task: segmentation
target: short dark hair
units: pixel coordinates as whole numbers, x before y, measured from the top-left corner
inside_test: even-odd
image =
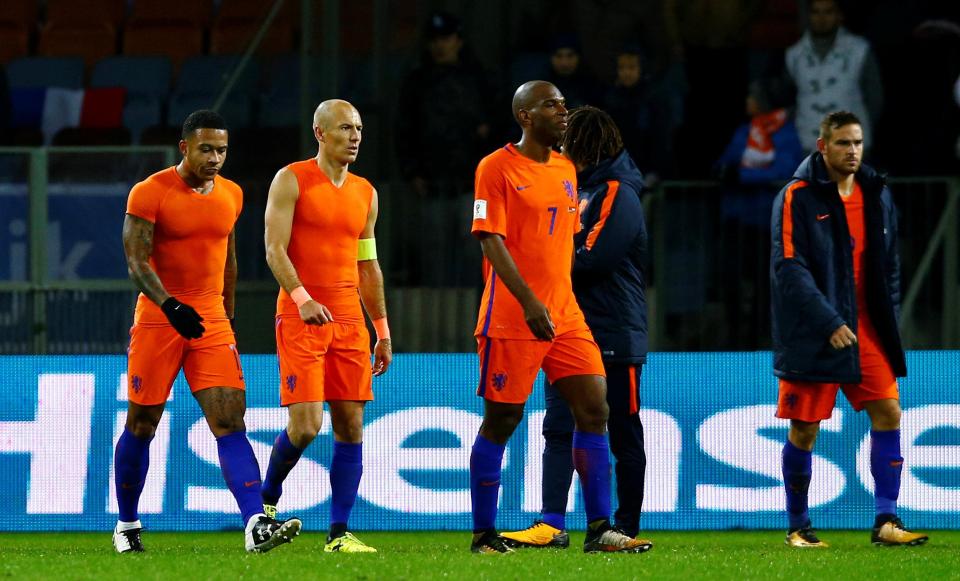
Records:
[[[561,143],[563,151],[574,163],[586,166],[595,165],[603,160],[612,158],[619,154],[623,148],[622,138],[618,128],[609,114],[598,108],[590,106],[582,106],[571,111],[568,117],[568,126],[563,136]]]
[[[855,124],[863,126],[860,120],[853,112],[840,110],[829,113],[822,119],[820,124],[819,137],[827,142],[832,134],[833,130],[838,129],[847,125]]]
[[[222,116],[215,111],[204,109],[195,111],[187,116],[182,126],[181,138],[185,139],[199,129],[214,129],[227,130],[227,126],[225,121]]]

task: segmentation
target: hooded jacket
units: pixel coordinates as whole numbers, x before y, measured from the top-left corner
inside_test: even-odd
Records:
[[[573,238],[576,251],[573,269],[573,286],[575,295],[605,361],[632,364],[643,364],[647,353],[647,315],[644,270],[648,255],[647,234],[640,196],[643,190],[643,176],[624,149],[617,157],[603,161],[578,174],[579,194],[582,230]]]
[[[794,381],[858,383],[862,380],[859,353],[857,348],[833,349],[828,342],[831,334],[843,324],[858,334],[858,308],[866,308],[879,336],[880,343],[896,376],[906,376],[905,358],[897,323],[899,314],[900,290],[896,211],[884,177],[864,164],[854,176],[863,193],[866,246],[864,252],[864,272],[866,287],[866,305],[857,305],[853,263],[852,241],[843,204],[835,183],[829,179],[822,155],[814,152],[801,163],[790,182],[775,198],[772,216],[771,290],[772,302],[772,330],[775,376]]]

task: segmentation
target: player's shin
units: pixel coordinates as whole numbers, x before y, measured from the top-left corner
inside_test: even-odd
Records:
[[[588,524],[600,520],[608,520],[610,516],[610,471],[609,446],[605,435],[587,432],[575,431],[573,438],[573,460],[574,466],[580,478],[585,510]]]
[[[900,488],[903,459],[900,448],[900,430],[881,431],[871,430],[871,452],[870,457],[871,471],[875,484],[875,494],[876,512],[877,516],[896,515],[897,504]]]
[[[245,431],[238,431],[216,438],[221,469],[226,483],[237,502],[243,518],[243,522],[247,524],[253,516],[263,513],[261,494],[261,482],[259,466]]]
[[[291,441],[285,428],[280,433],[275,440],[261,491],[263,504],[276,506],[282,494],[282,486],[285,479],[301,457],[303,449],[297,448]]]
[[[501,476],[501,467],[505,446],[496,444],[478,434],[472,449],[470,461],[470,474],[472,509],[475,533],[494,529],[497,511],[497,505]]]
[[[138,438],[125,427],[115,447],[115,478],[116,492],[119,510],[119,520],[123,523],[132,523],[138,521],[138,504],[144,485],[149,466],[149,445],[153,438]]]
[[[362,457],[362,443],[334,442],[334,451],[330,470],[331,498],[330,521],[331,525],[330,538],[336,538],[346,533],[349,516],[355,503],[363,470]]]
[[[808,525],[810,521],[808,511],[808,490],[811,479],[812,469],[812,452],[798,448],[787,440],[782,453],[782,470],[785,484],[786,502],[790,530],[800,529]]]
[[[569,431],[561,432],[544,430],[545,446],[543,454],[542,489],[542,520],[547,524],[559,530],[566,530],[565,518],[569,488],[572,482],[573,471],[571,442],[573,434]]]

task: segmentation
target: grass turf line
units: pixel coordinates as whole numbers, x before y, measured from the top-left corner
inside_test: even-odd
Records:
[[[261,556],[244,553],[241,532],[195,533],[144,532],[146,554],[115,555],[108,533],[0,533],[0,577],[40,579],[168,579],[175,575],[187,579],[427,579],[511,579],[551,577],[555,579],[623,579],[640,578],[693,580],[698,578],[759,579],[807,577],[839,579],[916,578],[956,578],[960,572],[960,531],[932,531],[929,544],[918,547],[881,548],[870,545],[868,531],[817,531],[832,547],[826,550],[792,549],[783,545],[783,534],[777,531],[680,531],[644,532],[656,544],[651,552],[639,555],[587,555],[581,552],[583,533],[571,533],[571,549],[526,549],[511,555],[486,556],[469,553],[469,532],[360,532],[359,537],[381,551],[377,554],[357,555],[323,554],[324,533],[307,531],[293,543]]]

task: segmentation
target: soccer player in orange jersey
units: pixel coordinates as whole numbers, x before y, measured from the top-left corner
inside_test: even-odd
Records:
[[[270,187],[265,220],[267,261],[281,287],[277,303],[276,338],[280,369],[280,404],[288,408],[289,423],[276,439],[263,487],[263,503],[268,514],[275,514],[284,479],[319,432],[323,416],[323,401],[329,406],[334,436],[334,452],[330,468],[331,500],[330,531],[324,551],[329,552],[376,552],[348,531],[348,518],[355,502],[362,471],[363,409],[372,398],[372,376],[384,374],[393,359],[386,312],[382,274],[377,260],[374,233],[378,212],[378,193],[368,181],[347,171],[350,163],[356,161],[362,134],[361,116],[349,102],[329,99],[317,106],[312,125],[319,147],[317,157],[287,165],[277,173]],[[370,338],[364,322],[361,301],[378,334],[371,368]]]
[[[573,234],[579,229],[575,166],[553,150],[566,128],[567,111],[560,90],[546,81],[529,81],[518,88],[513,99],[513,114],[523,133],[519,143],[511,143],[482,159],[476,171],[473,231],[483,248],[485,285],[476,330],[480,363],[479,395],[485,399],[484,419],[471,452],[470,475],[474,534],[471,549],[479,553],[506,553],[511,551],[495,526],[503,451],[521,418],[538,371],[543,367],[548,379],[570,406],[576,424],[573,440],[573,462],[581,479],[588,524],[585,552],[641,552],[650,547],[610,526],[610,463],[606,433],[607,413],[605,373],[600,353],[574,297],[572,287]]]
[[[780,377],[777,416],[790,420],[789,434],[781,455],[789,526],[786,543],[794,547],[827,547],[814,532],[808,512],[808,494],[812,473],[812,452],[822,420],[830,418],[840,389],[856,411],[866,409],[871,421],[870,466],[875,485],[875,519],[871,539],[876,545],[915,545],[927,542],[927,536],[907,530],[896,513],[903,461],[900,448],[901,411],[897,378],[906,375],[906,362],[897,323],[900,295],[896,211],[884,177],[862,162],[864,143],[861,123],[854,114],[840,110],[823,117],[816,152],[802,162],[791,181],[775,199],[772,220],[771,288],[775,376]]]
[[[160,420],[175,377],[181,369],[216,438],[223,475],[240,508],[245,523],[245,546],[248,551],[264,552],[297,536],[301,525],[296,518],[282,523],[263,515],[260,500],[260,470],[244,429],[245,387],[232,324],[236,275],[234,226],[242,208],[242,192],[237,184],[218,175],[228,152],[228,133],[223,119],[214,111],[200,110],[186,117],[179,146],[183,157],[179,165],[162,170],[134,186],[129,196],[123,230],[123,242],[130,275],[142,292],[138,298],[128,352],[128,385],[129,403],[126,424],[115,450],[115,483],[120,515],[113,536],[114,547],[121,553],[143,551],[137,506],[149,466],[149,446]]]

